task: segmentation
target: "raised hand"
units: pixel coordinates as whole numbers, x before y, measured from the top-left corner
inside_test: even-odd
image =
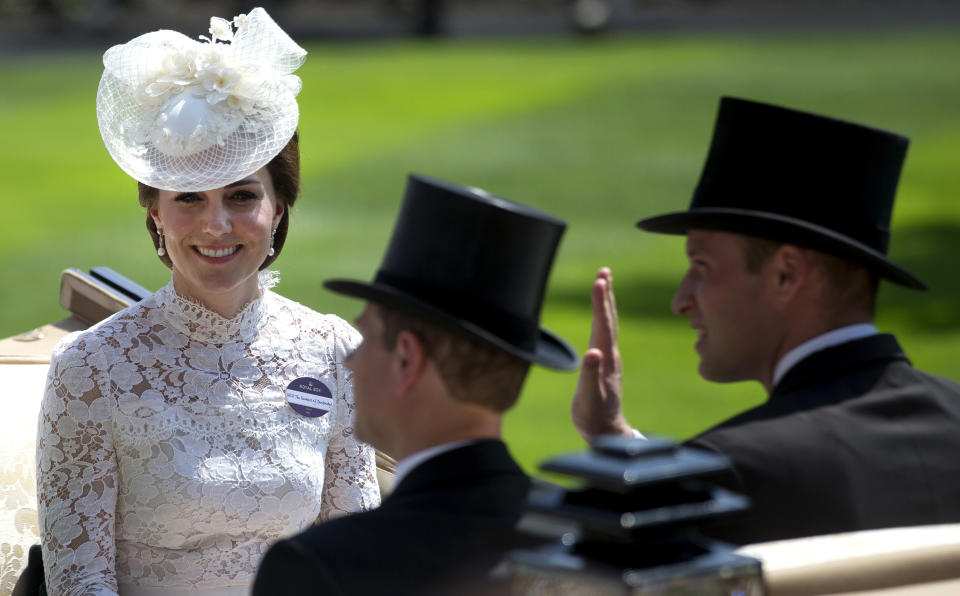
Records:
[[[605,267],[599,270],[593,285],[592,294],[593,319],[589,348],[584,355],[577,389],[572,401],[571,412],[574,425],[588,443],[598,436],[608,434],[633,436],[633,431],[623,415],[621,403],[622,395],[622,367],[617,342],[617,314],[610,269]]]

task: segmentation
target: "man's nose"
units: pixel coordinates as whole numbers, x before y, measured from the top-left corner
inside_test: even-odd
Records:
[[[681,281],[673,297],[671,304],[671,309],[675,314],[680,315],[686,314],[693,305],[693,295],[691,289],[691,283],[689,271]]]

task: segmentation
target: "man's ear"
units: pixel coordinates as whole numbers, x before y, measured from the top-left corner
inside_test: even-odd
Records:
[[[806,250],[796,245],[790,244],[782,244],[769,262],[769,272],[774,289],[774,294],[780,303],[790,303],[810,281],[811,263]]]
[[[400,330],[397,335],[396,344],[393,352],[394,356],[393,362],[396,384],[395,388],[399,394],[406,394],[421,378],[428,360],[426,348],[422,340],[415,334],[407,330]]]

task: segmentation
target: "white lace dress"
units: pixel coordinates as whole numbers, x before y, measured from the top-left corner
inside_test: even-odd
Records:
[[[54,351],[41,410],[37,445],[39,514],[48,594],[146,596],[164,594],[247,595],[260,559],[272,541],[339,514],[375,507],[379,502],[373,450],[354,440],[352,383],[342,360],[359,339],[358,333],[338,317],[319,314],[267,290],[231,320],[177,296],[171,283],[140,303],[87,330],[66,337]],[[285,389],[301,376],[320,380],[331,392],[335,403],[318,418],[299,415],[285,401]]]

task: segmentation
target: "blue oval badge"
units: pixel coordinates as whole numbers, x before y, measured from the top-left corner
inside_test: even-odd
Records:
[[[325,415],[333,406],[334,400],[329,388],[316,378],[302,377],[294,380],[286,388],[285,395],[287,402],[294,411],[306,417],[315,418]]]

